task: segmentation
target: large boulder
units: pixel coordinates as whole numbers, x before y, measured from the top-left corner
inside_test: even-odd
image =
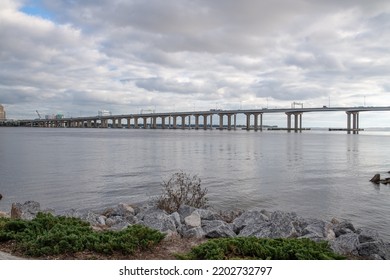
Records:
[[[380,174],[376,174],[369,180],[372,182],[376,184],[379,184],[381,179],[380,176]]]
[[[268,222],[269,220],[269,216],[265,214],[264,210],[250,210],[245,212],[233,220],[233,227],[235,232],[238,233],[244,228],[248,226],[252,227],[250,228],[255,228],[256,226],[255,225],[263,224]],[[247,232],[255,231],[251,229],[247,229]]]
[[[32,201],[28,201],[23,204],[17,203],[13,203],[11,209],[11,218],[14,219],[18,219],[31,220],[35,218],[39,211],[40,212],[41,212],[40,205],[38,202]]]
[[[201,225],[201,218],[199,214],[195,211],[192,214],[184,218],[185,225],[189,228],[193,228],[200,227]]]
[[[202,228],[205,233],[205,236],[210,238],[231,237],[235,237],[236,235],[237,234],[233,231],[233,227],[232,225],[220,220],[202,220]]]
[[[315,241],[328,240],[334,240],[336,236],[333,230],[333,225],[330,223],[326,222],[322,220],[314,219],[306,219],[307,224],[308,225],[303,228],[301,235],[304,238],[308,238]]]
[[[274,211],[271,215],[268,221],[261,222],[262,218],[260,219],[258,223],[249,224],[242,229],[239,233],[239,236],[255,236],[261,238],[292,238],[301,236],[302,230],[307,224],[304,219],[300,218],[294,212],[288,213],[280,211]]]
[[[161,232],[169,234],[173,232],[177,232],[177,230],[174,217],[173,216],[168,214],[164,211],[160,209],[151,209],[143,213],[141,213],[136,217],[139,218],[139,224],[158,230]]]
[[[354,233],[348,233],[343,235],[342,235],[332,241],[330,241],[330,246],[333,251],[339,254],[346,255],[351,255],[358,256],[359,254],[358,250],[359,240],[358,234]]]

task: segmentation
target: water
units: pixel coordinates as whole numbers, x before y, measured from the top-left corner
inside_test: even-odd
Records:
[[[301,133],[274,132],[167,130],[86,129],[0,128],[0,193],[4,196],[0,204],[0,210],[9,211],[12,202],[39,201],[43,208],[53,208],[60,213],[68,209],[100,209],[122,202],[135,202],[147,200],[160,193],[162,181],[167,179],[175,172],[182,171],[198,175],[202,181],[202,186],[207,188],[211,204],[220,209],[257,207],[274,210],[294,211],[305,217],[316,217],[329,220],[333,217],[349,219],[357,226],[375,228],[383,238],[390,241],[390,186],[373,184],[368,181],[376,172],[385,177],[390,168],[390,158],[389,132],[364,132],[359,135],[349,135],[344,132],[308,131]]]

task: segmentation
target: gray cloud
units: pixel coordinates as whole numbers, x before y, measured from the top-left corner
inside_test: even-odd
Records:
[[[137,0],[125,1],[117,0],[55,1],[3,0],[0,6],[0,102],[13,108],[7,115],[15,117],[23,115],[26,107],[51,111],[64,111],[75,114],[95,114],[100,109],[109,109],[117,113],[136,111],[143,107],[157,106],[160,111],[190,109],[195,106],[206,109],[215,107],[215,103],[233,107],[241,103],[262,107],[267,98],[275,104],[293,101],[302,101],[320,107],[329,96],[337,96],[333,105],[354,104],[364,96],[373,105],[390,104],[388,77],[390,73],[388,46],[390,42],[390,1],[346,0],[291,1],[225,0],[185,0],[149,1]],[[22,6],[33,3],[46,13],[44,17],[22,13]]]

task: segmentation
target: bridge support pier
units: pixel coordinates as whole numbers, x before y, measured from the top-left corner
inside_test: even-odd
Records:
[[[353,131],[353,134],[359,134],[359,113],[358,111],[350,112],[348,111],[346,112],[347,116],[347,133],[350,134],[351,134],[351,131]],[[351,114],[352,116],[352,123],[351,120]],[[351,127],[352,125],[352,129]]]
[[[291,123],[291,116],[294,115],[294,129],[292,129],[296,132],[302,132],[302,117],[303,113],[301,112],[294,112],[292,113],[288,112],[286,113],[287,117],[287,128],[288,132],[291,132],[292,128]]]

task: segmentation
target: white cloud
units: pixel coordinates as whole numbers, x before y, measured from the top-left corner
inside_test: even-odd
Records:
[[[7,115],[14,117],[29,117],[37,109],[92,114],[107,107],[115,113],[133,112],[143,107],[157,106],[162,111],[188,109],[195,104],[200,109],[207,109],[215,103],[230,107],[241,103],[261,107],[268,101],[274,106],[281,107],[294,101],[302,101],[313,106],[322,106],[330,97],[334,106],[359,104],[364,97],[373,105],[390,104],[388,77],[390,73],[388,46],[390,42],[390,1],[327,1],[287,0],[267,1],[250,0],[238,1],[232,0],[210,1],[206,0],[128,1],[115,0],[61,1],[42,0],[39,8],[48,16],[31,15],[21,12],[23,6],[31,3],[27,0],[19,1],[3,0],[0,5],[0,102],[13,108]]]

